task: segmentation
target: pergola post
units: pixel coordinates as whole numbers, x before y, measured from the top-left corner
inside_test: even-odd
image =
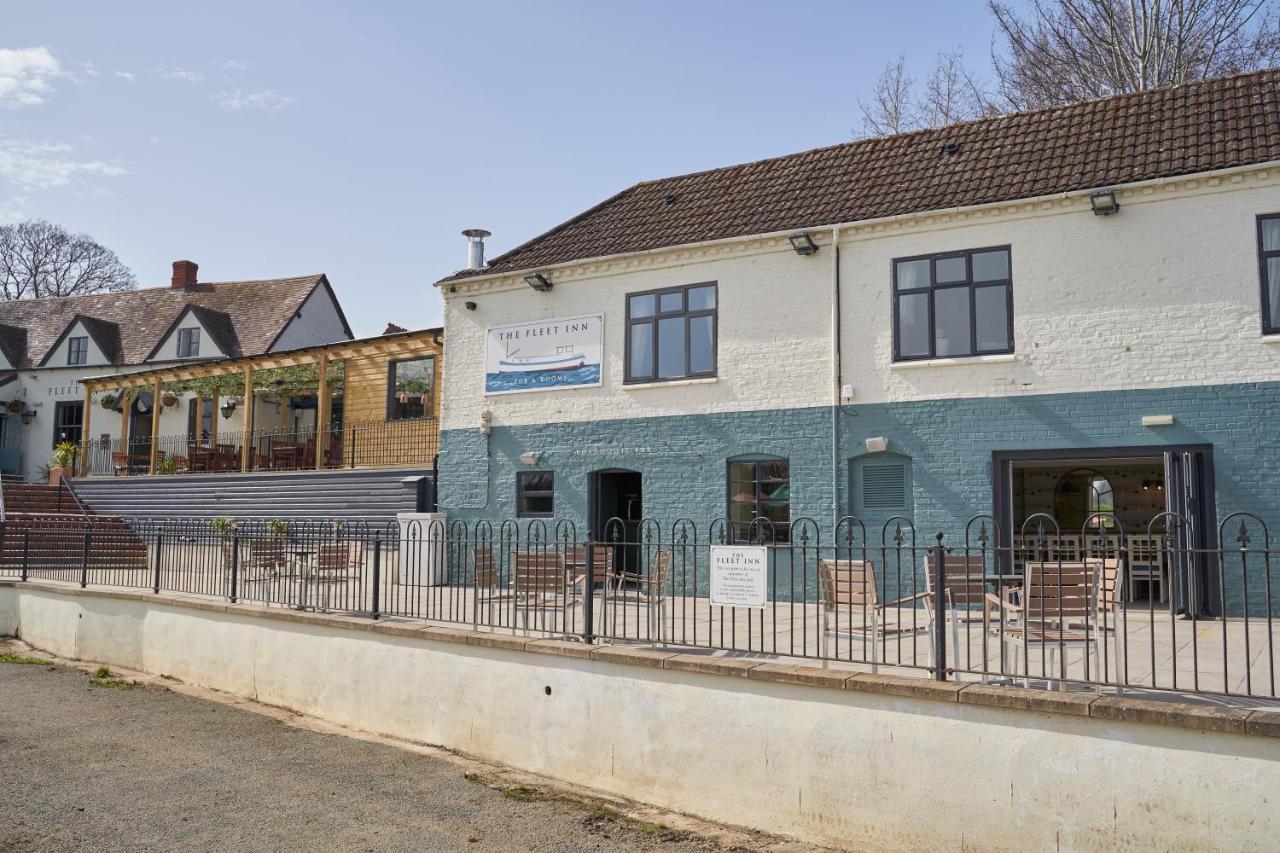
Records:
[[[209,440],[209,448],[216,448],[217,444],[217,431],[219,415],[219,395],[216,390],[212,393],[211,400],[211,426]],[[202,419],[202,410],[199,417]]]
[[[82,418],[82,431],[77,468],[78,476],[86,476],[89,472],[89,451],[91,444],[91,416],[93,391],[89,383],[84,383],[84,400]]]
[[[121,399],[117,401],[122,405],[121,440],[121,451],[124,455],[125,462],[124,466],[126,475],[131,473],[132,460],[130,428],[131,422],[132,398],[132,388],[125,388],[121,390]]]
[[[242,463],[242,471],[247,472],[252,469],[253,457],[253,440],[254,388],[254,368],[252,364],[247,364],[244,370],[244,394],[245,406],[243,416]]]
[[[327,354],[320,356],[318,363],[318,382],[315,430],[316,448],[315,468],[322,471],[325,466],[326,454],[330,440],[329,435],[329,426],[331,399],[329,386],[327,381],[328,367],[329,362]]]
[[[152,387],[152,420],[150,442],[149,473],[153,475],[157,473],[158,451],[158,438],[161,404],[161,382],[155,381]]]

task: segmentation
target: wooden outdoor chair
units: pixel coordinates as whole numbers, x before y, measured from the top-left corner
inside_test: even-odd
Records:
[[[313,579],[317,584],[321,584],[324,591],[322,610],[327,610],[329,606],[330,590],[334,585],[341,584],[346,585],[350,579],[350,551],[348,542],[323,542],[318,544],[313,571]]]
[[[928,605],[931,595],[923,592],[882,603],[878,599],[874,563],[865,560],[821,559],[819,563],[819,590],[821,598],[823,656],[827,657],[827,636],[846,637],[851,641],[858,639],[870,642],[870,661],[873,674],[878,671],[880,642],[932,633],[932,628]],[[909,611],[910,621],[900,621],[902,609]],[[934,643],[928,642],[928,654],[932,665]],[[921,614],[919,603],[925,604],[923,619],[918,618]]]
[[[1029,652],[1038,647],[1042,655],[1042,672],[1049,683],[1065,691],[1066,653],[1070,648],[1080,648],[1097,659],[1097,678],[1101,671],[1101,649],[1104,636],[1117,636],[1114,617],[1105,621],[1099,615],[1116,611],[1123,583],[1119,559],[1085,562],[1027,562],[1024,568],[1024,581],[1019,601],[1015,602],[1008,596],[988,595],[988,599],[1000,612],[999,619],[989,625],[988,630],[1000,639],[1016,676],[1021,661],[1023,685],[1030,686]],[[1115,640],[1118,672],[1122,672],[1123,637]],[[1060,655],[1062,659],[1061,667],[1056,666]]]
[[[272,538],[265,540],[250,540],[248,548],[248,552],[245,560],[246,580],[264,580],[278,575],[280,571],[287,563],[287,556],[285,544],[282,540]]]
[[[586,576],[576,570],[570,573],[562,555],[557,552],[547,551],[513,552],[513,573],[512,594],[517,610],[523,614],[524,626],[528,631],[529,613],[532,609],[538,614],[540,624],[545,624],[543,618],[550,612],[554,626],[556,613],[564,613],[580,600],[580,591]]]
[[[991,604],[988,594],[984,556],[980,554],[944,555],[943,566],[945,585],[943,606],[946,610],[947,621],[951,629],[951,647],[954,651],[957,668],[960,664],[960,651],[959,628],[960,624],[981,623],[984,627],[990,623]],[[926,588],[930,597],[935,593],[935,563],[932,553],[925,556],[925,568]]]
[[[614,548],[609,545],[600,544],[593,547],[594,567],[592,573],[591,588],[608,585],[615,581],[614,568]],[[587,572],[587,549],[584,545],[565,548],[564,557],[567,569],[578,572],[585,576]]]

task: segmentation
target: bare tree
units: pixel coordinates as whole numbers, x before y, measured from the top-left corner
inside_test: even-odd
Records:
[[[914,104],[914,80],[907,76],[905,57],[900,54],[896,60],[888,64],[878,79],[869,104],[859,100],[859,106],[862,112],[864,133],[868,136],[880,136],[891,135],[916,129],[918,120]]]
[[[1269,67],[1280,61],[1280,23],[1275,0],[1034,0],[1026,11],[1016,11],[1000,0],[988,0],[1004,50],[997,47],[993,56],[1001,97],[1011,109],[1022,110],[1157,88]]]
[[[933,71],[920,88],[907,73],[905,58],[901,56],[888,64],[875,85],[870,103],[859,101],[863,122],[863,133],[868,136],[885,136],[972,119],[994,112],[993,102],[977,78],[966,67],[961,49],[940,53]]]
[[[957,48],[954,52],[940,52],[934,71],[925,82],[917,111],[920,124],[925,127],[937,127],[993,114],[996,110],[990,96],[965,64],[962,50]]]
[[[60,226],[40,220],[0,226],[0,300],[82,295],[92,293],[131,290],[137,287],[136,278],[114,253],[86,235],[71,234]]]

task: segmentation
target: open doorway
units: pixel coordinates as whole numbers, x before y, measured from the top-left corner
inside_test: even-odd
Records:
[[[1081,530],[1090,518],[1093,532],[1101,525],[1107,539],[1125,539],[1129,561],[1126,598],[1155,601],[1179,611],[1211,616],[1222,611],[1214,563],[1197,550],[1216,547],[1216,519],[1211,446],[1137,447],[1000,452],[993,454],[994,507],[1001,547],[1010,548],[1014,558],[1036,539],[1043,515],[1057,520],[1057,528],[1045,521],[1046,532],[1056,534],[1048,559],[1079,560],[1086,543]]]
[[[589,523],[594,541],[629,543],[615,545],[614,565],[631,572],[639,571],[639,559],[640,524],[643,517],[642,477],[641,472],[626,469],[605,469],[589,473]]]

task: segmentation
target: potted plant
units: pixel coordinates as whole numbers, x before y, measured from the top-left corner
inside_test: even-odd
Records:
[[[75,472],[75,467],[79,452],[78,444],[68,441],[63,441],[55,445],[50,460],[49,484],[55,486],[59,485],[62,479],[73,476]]]
[[[110,410],[114,408],[117,402],[117,398],[116,395],[108,393],[100,399],[100,404],[103,409]]]
[[[14,399],[16,400],[10,400],[7,405],[7,410],[11,413],[19,414],[22,410],[22,401]]]
[[[219,516],[212,519],[210,523],[211,531],[221,539],[221,550],[224,570],[230,570],[233,558],[233,536],[237,525],[233,517]]]

